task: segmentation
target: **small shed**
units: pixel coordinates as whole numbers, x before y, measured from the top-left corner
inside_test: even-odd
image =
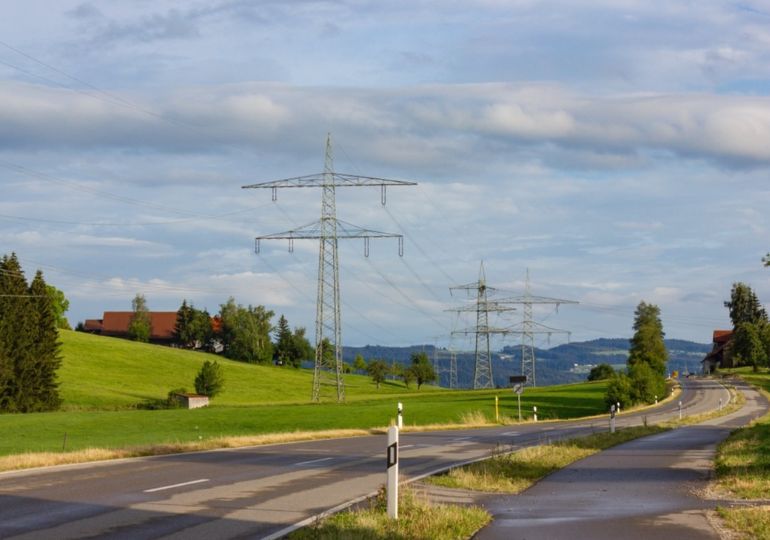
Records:
[[[204,395],[185,393],[177,393],[173,395],[182,408],[193,409],[209,406],[209,397]]]

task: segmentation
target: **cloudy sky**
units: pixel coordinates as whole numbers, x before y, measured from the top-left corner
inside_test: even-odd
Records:
[[[723,305],[733,281],[745,281],[770,302],[770,272],[760,262],[770,247],[768,212],[770,194],[770,2],[451,0],[370,1],[124,0],[30,0],[0,5],[0,252],[17,252],[29,276],[38,268],[71,299],[71,323],[130,308],[133,295],[142,292],[153,310],[175,310],[184,298],[213,312],[231,295],[241,304],[262,304],[299,325],[314,328],[317,242],[298,242],[290,255],[284,242],[264,243],[260,256],[253,253],[253,237],[288,230],[318,218],[320,190],[283,190],[274,204],[268,190],[241,190],[244,184],[322,172],[326,133],[332,134],[337,172],[418,181],[417,187],[391,188],[384,208],[377,188],[338,189],[338,218],[364,227],[406,235],[403,259],[393,239],[374,240],[367,259],[360,239],[340,242],[343,338],[348,345],[450,343],[449,332],[469,324],[446,310],[468,300],[448,287],[476,280],[483,259],[489,284],[519,295],[529,267],[534,293],[580,301],[579,305],[536,311],[538,321],[572,331],[572,340],[630,336],[634,308],[642,299],[659,305],[668,337],[708,342],[713,329],[730,325]],[[465,338],[454,338],[452,347],[470,347]],[[495,325],[513,324],[520,315],[514,314]]]

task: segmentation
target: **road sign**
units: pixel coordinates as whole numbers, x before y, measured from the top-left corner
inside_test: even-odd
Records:
[[[522,384],[516,384],[515,386],[514,384],[513,390],[516,394],[520,395],[522,394],[524,389],[524,385]]]
[[[524,383],[527,381],[527,377],[524,375],[519,375],[515,376],[510,376],[509,378],[509,382],[510,384],[519,383]]]

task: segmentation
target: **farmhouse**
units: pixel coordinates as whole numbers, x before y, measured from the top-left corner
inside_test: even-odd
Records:
[[[726,352],[726,348],[732,339],[733,335],[733,330],[714,330],[712,341],[713,345],[711,350],[702,361],[704,374],[708,374],[712,373],[718,368],[728,368],[733,367],[732,358]]]
[[[84,322],[83,331],[113,337],[128,338],[128,331],[133,311],[104,311],[102,319],[89,319]],[[176,324],[177,312],[149,312],[151,325],[150,343],[169,344],[174,340],[174,329]]]

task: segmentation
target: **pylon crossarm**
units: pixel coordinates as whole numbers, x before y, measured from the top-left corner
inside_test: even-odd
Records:
[[[415,182],[389,179],[348,174],[334,172],[330,174],[320,173],[272,181],[258,183],[242,186],[243,189],[297,188],[320,187],[328,186],[341,187],[391,186],[412,186],[418,184]]]
[[[470,327],[470,328],[455,330],[450,333],[453,335],[459,335],[482,334],[507,334],[512,333],[510,329],[506,328],[486,327]]]
[[[522,295],[522,296],[507,297],[498,299],[499,302],[510,303],[547,304],[579,304],[579,302],[575,301],[554,298],[539,296]]]
[[[480,309],[492,312],[510,312],[517,311],[517,308],[495,301],[483,301],[466,304],[467,305],[456,308],[451,308],[444,311],[459,312],[475,312]]]
[[[528,321],[526,329],[524,323],[518,323],[508,328],[508,332],[519,334],[523,332],[538,334],[570,334],[571,332],[564,330],[550,327],[535,321]]]

